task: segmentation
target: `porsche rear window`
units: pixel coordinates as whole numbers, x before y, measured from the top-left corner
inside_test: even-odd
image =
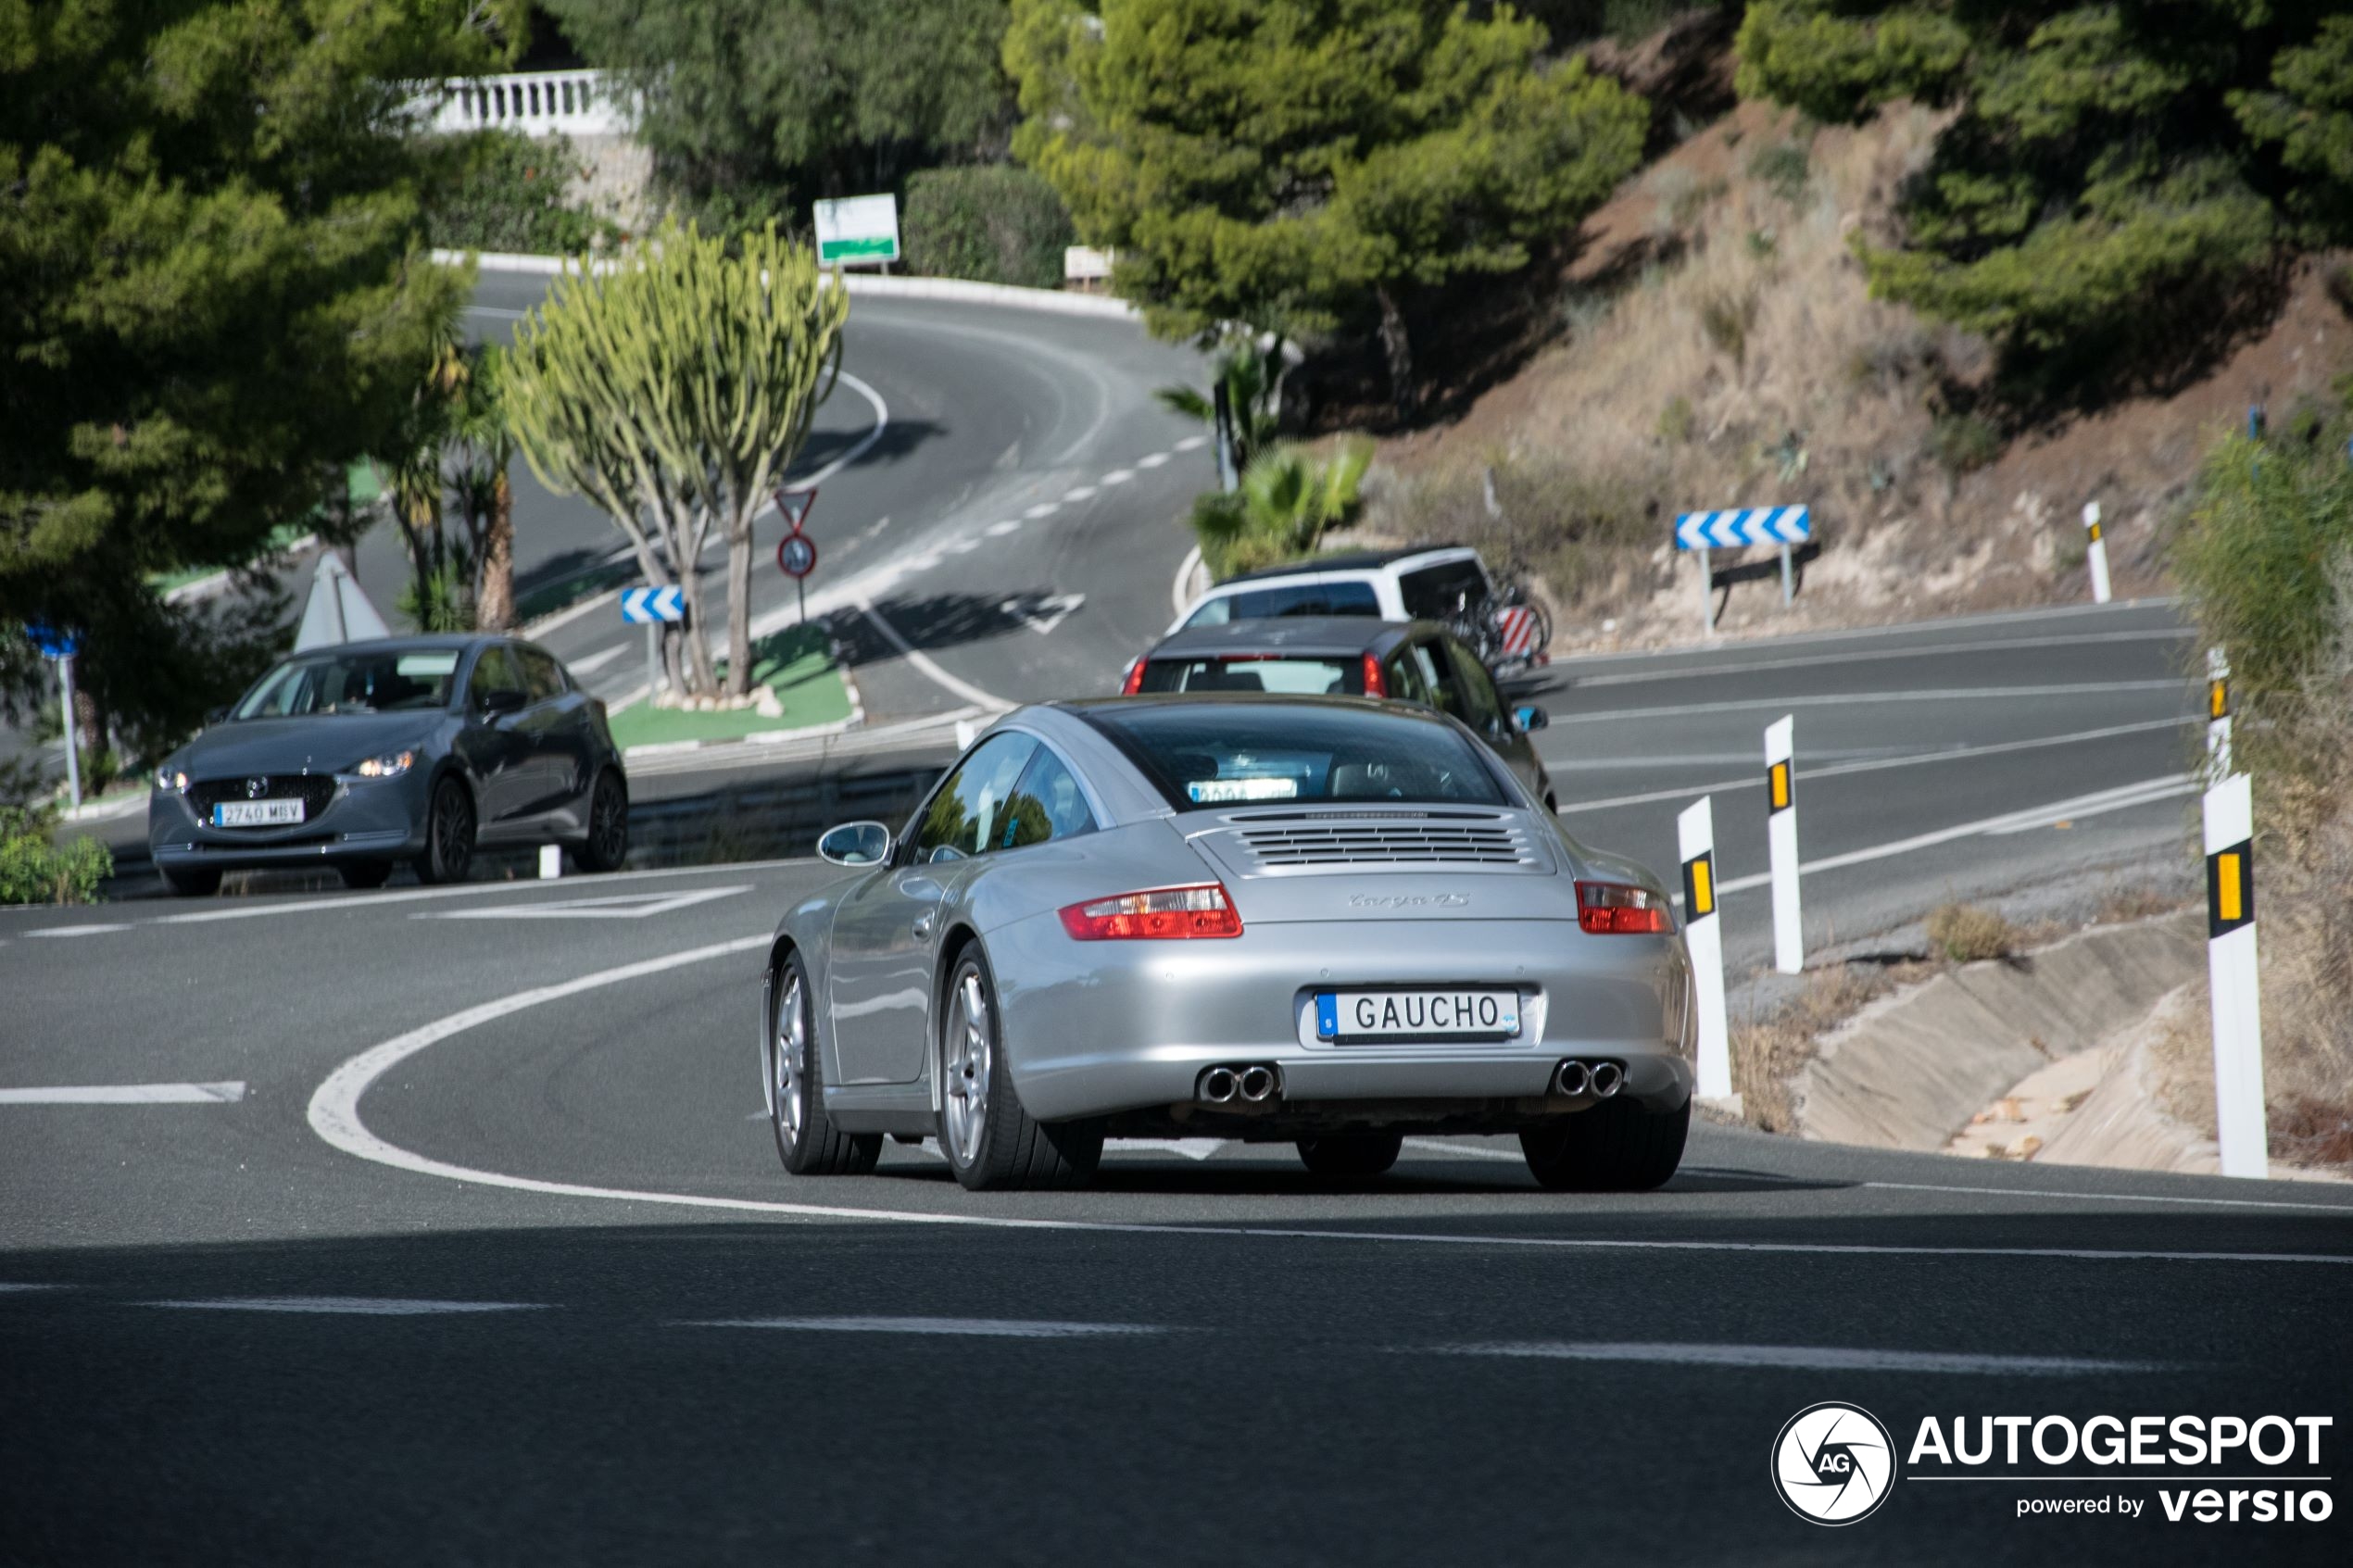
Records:
[[[1355,711],[1335,707],[1233,701],[1090,709],[1085,716],[1107,733],[1178,810],[1302,801],[1411,802],[1503,806],[1510,802],[1492,769],[1471,741],[1443,723],[1369,709]]]

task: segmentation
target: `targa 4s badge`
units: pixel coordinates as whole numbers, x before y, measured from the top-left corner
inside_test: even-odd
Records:
[[[1852,1524],[1877,1511],[1893,1486],[1896,1465],[1893,1442],[1885,1427],[1861,1408],[1834,1401],[1816,1404],[1798,1412],[1780,1430],[1771,1453],[1771,1478],[1780,1496],[1795,1513],[1812,1523],[1831,1526]]]

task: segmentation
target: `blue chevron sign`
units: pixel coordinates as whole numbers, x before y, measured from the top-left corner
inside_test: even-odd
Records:
[[[1784,545],[1806,540],[1810,535],[1810,509],[1806,506],[1681,513],[1676,519],[1675,540],[1678,550],[1726,548],[1755,545]]]
[[[621,606],[623,621],[630,623],[676,622],[684,620],[683,590],[675,586],[638,587],[623,590]]]

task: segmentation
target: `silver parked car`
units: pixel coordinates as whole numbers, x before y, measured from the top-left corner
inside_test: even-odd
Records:
[[[1681,1158],[1692,1089],[1689,965],[1663,884],[1643,869],[1579,846],[1458,721],[1420,708],[1346,698],[1180,695],[1064,703],[1020,709],[976,740],[898,834],[875,822],[832,829],[818,849],[853,873],[791,909],[776,931],[765,984],[760,1058],[783,1162],[797,1175],[871,1170],[884,1135],[935,1135],[961,1181],[972,1189],[1077,1185],[1094,1171],[1106,1137],[1188,1135],[1294,1142],[1312,1173],[1366,1180],[1389,1169],[1407,1133],[1517,1133],[1536,1178],[1552,1188],[1652,1188],[1670,1177]]]

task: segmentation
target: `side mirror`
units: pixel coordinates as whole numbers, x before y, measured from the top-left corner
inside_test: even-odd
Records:
[[[1549,724],[1549,716],[1543,708],[1532,705],[1517,707],[1513,712],[1517,727],[1523,732],[1531,732],[1545,729]]]
[[[493,688],[484,693],[481,700],[482,711],[491,715],[502,715],[516,712],[527,706],[529,700],[526,692],[511,688]]]
[[[230,708],[225,705],[212,708],[206,712],[203,719],[203,726],[208,727],[220,723],[228,718]]]
[[[816,848],[820,858],[833,864],[854,867],[879,864],[887,859],[891,851],[893,836],[890,828],[876,821],[860,821],[838,825],[825,832],[817,842]]]

